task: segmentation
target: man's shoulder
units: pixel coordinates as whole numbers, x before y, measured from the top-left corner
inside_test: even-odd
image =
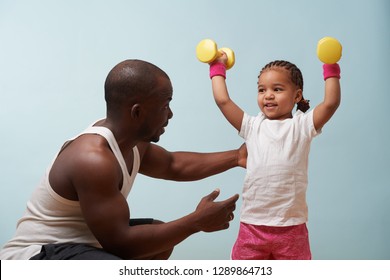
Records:
[[[117,161],[110,148],[105,138],[99,135],[91,134],[85,134],[80,136],[73,140],[64,147],[60,152],[59,157],[63,157],[64,160],[70,160],[75,168],[80,168],[86,166],[96,166],[94,167],[109,165]]]

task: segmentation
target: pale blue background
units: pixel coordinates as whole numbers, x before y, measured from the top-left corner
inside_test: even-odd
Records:
[[[174,86],[174,99],[172,103],[174,117],[159,144],[170,150],[219,151],[238,147],[242,140],[222,116],[212,98],[207,65],[198,62],[195,56],[195,46],[202,38],[213,38],[221,46],[230,46],[236,53],[236,65],[228,73],[228,85],[233,99],[250,114],[257,114],[256,87],[258,71],[267,62],[277,59],[285,59],[296,63],[303,72],[305,83],[304,94],[313,106],[323,99],[322,67],[315,53],[317,41],[326,35],[338,38],[343,43],[342,72],[342,104],[333,119],[325,127],[321,136],[313,141],[310,159],[308,199],[310,217],[308,225],[314,259],[390,259],[389,177],[390,171],[389,79],[390,75],[390,2],[385,0],[357,1],[313,1],[305,0],[254,1],[211,0],[87,1],[44,1],[0,0],[0,97],[1,141],[0,150],[1,222],[0,245],[13,235],[17,219],[22,215],[26,202],[45,169],[64,140],[75,135],[96,119],[104,116],[103,84],[108,71],[117,63],[130,57],[147,60],[163,68],[170,76]],[[133,217],[154,217],[167,221],[175,219],[194,210],[200,198],[219,186],[222,190],[220,200],[240,192],[245,170],[237,168],[198,182],[180,183],[154,180],[139,175],[129,200]],[[172,259],[227,259],[238,230],[238,219],[234,219],[229,230],[216,233],[200,233],[189,238],[176,248]]]

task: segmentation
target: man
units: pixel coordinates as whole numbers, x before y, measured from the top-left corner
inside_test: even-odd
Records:
[[[81,134],[65,143],[51,165],[28,203],[25,215],[19,222],[15,236],[4,247],[0,254],[0,259],[167,259],[175,246],[194,233],[202,231],[211,232],[226,229],[233,218],[237,194],[223,201],[215,202],[219,194],[218,189],[202,199],[194,212],[177,220],[165,223],[151,219],[130,220],[130,213],[126,199],[138,172],[156,178],[179,181],[199,180],[237,166],[246,167],[246,150],[244,146],[237,150],[215,153],[169,152],[152,142],[158,142],[173,114],[169,106],[172,99],[173,89],[169,78],[166,73],[154,65],[141,60],[126,60],[115,66],[108,75],[105,84],[105,97],[107,105],[107,118],[98,121]]]

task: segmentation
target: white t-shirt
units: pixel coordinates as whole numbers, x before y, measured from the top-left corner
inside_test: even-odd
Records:
[[[320,133],[315,130],[313,122],[313,110],[305,114],[298,110],[293,117],[281,121],[267,119],[264,114],[260,113],[255,117],[244,114],[240,134],[245,139],[248,151],[247,166],[247,172],[245,178],[242,197],[243,201],[241,212],[241,222],[257,225],[278,226],[288,226],[301,224],[307,222],[308,214],[306,199],[306,192],[308,181],[308,157],[310,149],[310,144],[313,138]]]

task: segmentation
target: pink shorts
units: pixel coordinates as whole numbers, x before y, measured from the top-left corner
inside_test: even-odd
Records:
[[[241,222],[238,237],[233,247],[231,257],[234,260],[269,260],[273,259],[278,260],[311,260],[311,254],[307,229],[306,224],[282,227],[262,226],[246,224]]]

